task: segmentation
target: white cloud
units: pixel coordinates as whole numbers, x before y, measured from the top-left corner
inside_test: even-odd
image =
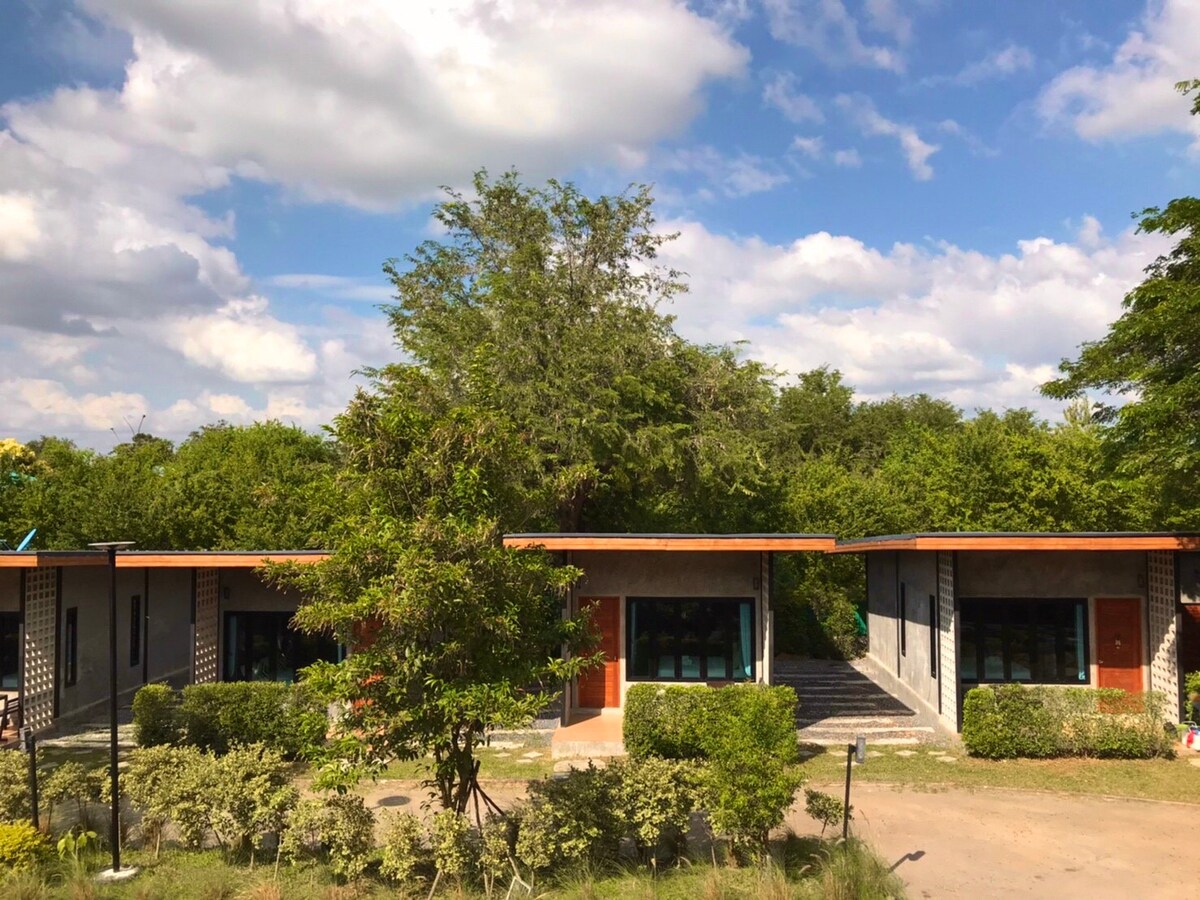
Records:
[[[862,160],[860,155],[857,150],[852,148],[835,151],[832,158],[835,165],[840,167],[849,168],[859,168],[862,164]]]
[[[332,0],[215,0],[202,4],[180,4],[172,0],[89,0],[94,11],[133,35],[135,55],[120,92],[72,90],[44,106],[40,114],[53,127],[87,117],[91,130],[118,148],[141,145],[169,150],[229,173],[283,185],[307,197],[381,209],[429,196],[432,185],[462,182],[480,164],[501,168],[515,163],[533,178],[588,163],[611,163],[683,127],[700,108],[706,82],[740,74],[749,56],[720,26],[672,0],[598,0],[594,3],[548,0],[498,4],[484,0],[451,0],[431,5],[372,0],[349,4]],[[111,150],[94,141],[78,153],[94,158]]]
[[[913,28],[913,23],[911,18],[903,13],[897,0],[866,0],[865,8],[870,26],[877,32],[889,35],[899,43],[903,45],[911,40]]]
[[[916,180],[924,181],[933,178],[933,170],[927,161],[941,146],[923,141],[914,126],[896,122],[881,115],[869,99],[861,95],[839,95],[836,104],[847,113],[865,136],[883,136],[895,138],[904,154],[908,168]]]
[[[789,72],[775,74],[764,86],[762,97],[765,104],[780,111],[790,122],[799,123],[807,121],[822,122],[824,117],[815,101],[810,97],[796,90],[797,80],[793,74]]]
[[[820,137],[805,137],[797,136],[792,141],[791,148],[800,152],[808,156],[813,159],[818,159],[822,156],[823,150],[823,139]]]
[[[703,179],[702,196],[712,196],[718,194],[731,198],[769,191],[789,181],[789,177],[771,162],[753,154],[741,153],[728,156],[708,145],[679,149],[664,155],[658,164],[667,171],[697,174]]]
[[[990,255],[945,244],[921,247],[901,243],[881,251],[851,237],[818,232],[784,244],[718,235],[693,220],[665,223],[682,237],[665,249],[664,262],[689,273],[693,291],[676,302],[679,329],[695,340],[720,342],[748,338],[750,354],[793,373],[830,363],[868,396],[929,391],[966,407],[1028,404],[1051,416],[1058,408],[1037,396],[1035,387],[1049,378],[1060,358],[1074,355],[1081,341],[1097,339],[1120,313],[1122,295],[1142,278],[1142,269],[1166,247],[1162,238],[1126,232],[1111,238],[1101,234],[1095,221],[1086,217],[1074,242],[1037,238],[1018,242],[1012,253]]]
[[[842,0],[763,0],[771,35],[778,40],[805,48],[832,65],[851,63],[900,72],[904,70],[904,62],[898,48],[868,43],[862,39],[858,22],[846,8]],[[906,39],[911,30],[908,20],[899,14],[894,4],[885,0],[868,3],[868,24],[898,40]]]
[[[531,179],[596,164],[639,165],[660,140],[677,132],[702,108],[708,82],[742,74],[749,54],[717,23],[672,0],[532,0],[518,4],[468,0],[423,5],[382,0],[349,4],[331,0],[219,0],[193,5],[166,0],[80,0],[80,17],[68,16],[57,50],[79,56],[72,71],[125,72],[112,89],[78,84],[0,107],[0,371],[13,381],[0,408],[0,432],[59,432],[102,446],[122,416],[148,414],[147,429],[177,438],[210,418],[290,417],[310,428],[330,419],[352,391],[351,371],[397,357],[384,317],[346,313],[346,301],[387,301],[392,291],[369,273],[336,276],[280,275],[276,283],[255,284],[227,244],[236,234],[233,214],[207,212],[196,199],[244,179],[282,186],[292,198],[337,201],[376,211],[417,203],[440,183],[462,184],[479,165],[518,166]],[[714,161],[721,189],[731,195],[766,189],[782,177],[753,156]],[[302,291],[308,323],[288,321],[287,305],[267,292]]]
[[[1034,54],[1027,47],[1010,43],[1004,47],[990,53],[982,59],[967,65],[954,75],[944,76],[933,76],[921,79],[921,84],[929,86],[944,84],[963,86],[973,86],[986,81],[1001,79],[1033,68],[1035,60]]]
[[[1139,28],[1131,32],[1106,66],[1080,65],[1058,75],[1043,91],[1038,100],[1038,111],[1047,122],[1068,123],[1080,137],[1090,140],[1123,138],[1169,131],[1181,132],[1194,137],[1193,149],[1200,149],[1200,118],[1189,116],[1189,106],[1174,89],[1174,83],[1198,77],[1196,39],[1200,32],[1200,5],[1192,0],[1166,0],[1148,3]]]

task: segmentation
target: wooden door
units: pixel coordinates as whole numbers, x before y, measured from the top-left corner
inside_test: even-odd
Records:
[[[1141,604],[1137,598],[1106,599],[1095,599],[1096,633],[1096,657],[1098,665],[1098,685],[1102,688],[1118,688],[1131,692],[1143,692]]]
[[[620,706],[620,671],[619,667],[620,647],[619,635],[620,615],[619,598],[613,597],[580,599],[581,610],[591,609],[593,623],[602,637],[598,649],[605,654],[605,660],[601,666],[587,670],[578,677],[578,707],[588,709],[596,709]]]

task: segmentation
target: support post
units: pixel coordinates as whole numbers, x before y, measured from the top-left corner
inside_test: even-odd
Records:
[[[39,804],[36,749],[36,736],[31,728],[27,728],[25,738],[25,749],[28,755],[29,765],[29,784],[31,803],[31,821],[35,830],[40,830],[39,815]]]
[[[850,802],[852,770],[856,748],[855,744],[847,744],[847,754],[845,788],[843,816],[843,841],[848,840],[848,835],[850,811]]]
[[[120,872],[120,840],[119,817],[120,796],[118,780],[118,729],[117,622],[116,546],[107,547],[110,578],[109,631],[110,645],[110,774],[111,789],[110,840],[112,856],[112,872]]]

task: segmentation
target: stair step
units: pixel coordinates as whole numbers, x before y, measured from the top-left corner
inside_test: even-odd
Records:
[[[800,738],[802,742],[824,746],[843,746],[854,742],[855,735],[843,735],[821,734],[815,735],[801,734]],[[885,746],[910,746],[922,744],[921,738],[909,736],[879,736],[871,739],[868,745]]]

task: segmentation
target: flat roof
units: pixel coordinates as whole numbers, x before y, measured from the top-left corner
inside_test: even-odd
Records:
[[[638,534],[616,533],[523,533],[505,535],[503,539],[504,546],[512,548],[539,548],[547,550],[664,551],[695,551],[718,552],[753,551],[830,551],[836,546],[836,537],[832,535],[802,534],[689,534],[667,533]]]
[[[328,558],[329,552],[318,550],[265,551],[176,551],[124,550],[116,554],[116,568],[254,568],[268,562],[279,563],[285,562],[314,563]],[[69,566],[103,566],[107,564],[107,552],[94,550],[70,551],[40,551],[0,551],[0,568],[27,568]]]
[[[831,553],[860,553],[903,550],[985,551],[990,550],[1021,551],[1113,551],[1200,550],[1200,533],[1160,532],[931,532],[877,536],[838,541]]]

